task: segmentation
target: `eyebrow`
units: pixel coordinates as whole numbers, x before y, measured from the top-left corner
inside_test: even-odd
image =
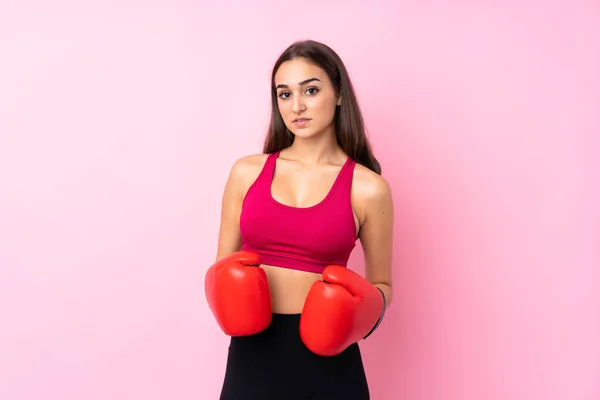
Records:
[[[300,82],[299,81],[299,85],[305,85],[313,81],[321,81],[317,78],[315,78],[313,77]],[[276,89],[283,88],[289,88],[288,85],[282,84],[278,85],[277,85]]]

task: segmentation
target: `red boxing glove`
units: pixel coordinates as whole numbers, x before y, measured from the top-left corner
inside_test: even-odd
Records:
[[[352,344],[368,336],[376,327],[381,320],[385,309],[385,299],[382,291],[361,276],[343,266],[327,266],[322,275],[323,280],[315,282],[309,291],[302,311],[300,323],[300,334],[305,345],[313,352],[322,356],[331,356],[339,354]]]
[[[205,292],[209,307],[214,315],[218,324],[225,334],[232,336],[247,336],[261,332],[269,326],[272,316],[271,296],[266,273],[260,266],[260,257],[255,253],[244,251],[239,251],[218,261],[208,269],[205,278]]]

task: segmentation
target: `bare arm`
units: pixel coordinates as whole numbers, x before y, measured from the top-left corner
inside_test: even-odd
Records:
[[[216,259],[217,261],[241,249],[241,235],[239,227],[239,220],[244,193],[244,179],[243,175],[244,161],[239,160],[234,163],[231,169],[224,191],[222,198],[220,226],[218,240],[218,246]]]
[[[387,307],[391,304],[393,295],[392,284],[393,227],[394,219],[393,200],[389,186],[383,178],[377,177],[365,191],[364,208],[365,219],[360,231],[360,238],[364,254],[366,279],[382,290],[386,299]]]

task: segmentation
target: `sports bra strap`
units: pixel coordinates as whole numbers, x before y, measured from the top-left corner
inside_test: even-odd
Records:
[[[340,196],[348,196],[351,190],[352,185],[354,168],[356,161],[348,157],[339,174],[338,181],[336,185],[335,192],[339,193]]]
[[[267,158],[263,166],[261,171],[254,184],[256,186],[262,190],[268,190],[270,192],[271,183],[274,172],[276,161],[279,155],[279,151],[272,153],[268,154]]]

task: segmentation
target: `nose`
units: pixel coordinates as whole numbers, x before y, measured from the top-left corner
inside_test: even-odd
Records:
[[[293,96],[292,99],[292,109],[295,113],[299,113],[305,110],[305,104],[304,104],[302,96]]]

